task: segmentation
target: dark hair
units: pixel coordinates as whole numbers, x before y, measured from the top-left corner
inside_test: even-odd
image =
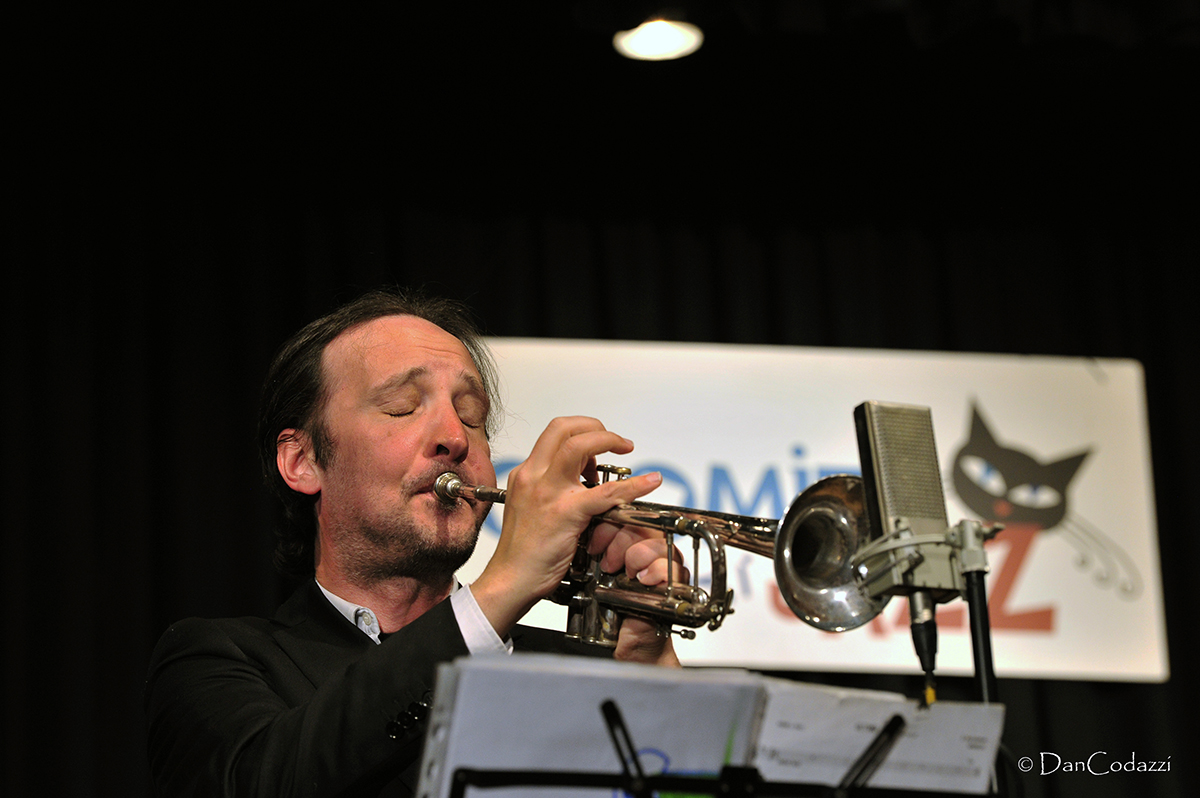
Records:
[[[289,489],[278,470],[276,455],[281,432],[288,429],[302,430],[311,441],[315,462],[324,465],[331,453],[331,442],[324,424],[324,411],[327,395],[321,360],[326,346],[343,333],[362,324],[388,316],[409,315],[431,322],[463,342],[480,374],[491,404],[485,428],[490,438],[500,414],[494,363],[467,308],[458,302],[398,288],[374,290],[312,322],[285,342],[268,370],[261,399],[257,433],[260,458],[265,480],[284,505],[285,519],[276,534],[275,564],[287,575],[303,578],[313,575],[316,522],[313,510],[315,498]]]

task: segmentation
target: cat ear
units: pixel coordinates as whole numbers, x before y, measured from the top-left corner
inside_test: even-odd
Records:
[[[973,401],[971,406],[972,416],[971,427],[969,439],[974,442],[990,444],[995,447],[996,441],[987,423],[980,412],[978,404]]]
[[[1087,449],[1079,453],[1046,465],[1046,469],[1053,472],[1058,475],[1060,480],[1058,484],[1064,486],[1068,484],[1073,478],[1085,459],[1091,454],[1091,449]]]

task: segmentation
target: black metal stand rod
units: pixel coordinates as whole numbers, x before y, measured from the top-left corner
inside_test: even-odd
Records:
[[[655,792],[671,792],[718,796],[722,798],[837,798],[844,796],[855,798],[930,798],[927,790],[898,790],[864,787],[843,791],[836,787],[803,783],[779,783],[762,781],[755,768],[727,767],[715,776],[687,776],[666,774],[646,776],[646,785]],[[615,773],[525,771],[493,771],[462,768],[455,771],[451,786],[450,798],[465,798],[468,786],[479,788],[485,796],[488,789],[519,786],[564,787],[581,787],[623,789],[627,786],[623,775]],[[938,798],[976,798],[965,793],[937,792]]]
[[[966,587],[966,597],[968,604],[970,629],[979,700],[983,703],[996,703],[998,699],[998,691],[992,654],[989,612],[987,602],[984,571],[971,571],[964,574]]]
[[[998,703],[998,689],[992,654],[989,612],[987,600],[984,571],[969,571],[964,574],[972,645],[979,699],[983,704]],[[1008,779],[1002,755],[997,755],[994,771],[994,781],[995,795],[1009,796]]]

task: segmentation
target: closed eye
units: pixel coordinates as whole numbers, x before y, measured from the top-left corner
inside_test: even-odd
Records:
[[[472,429],[479,429],[484,427],[486,419],[486,411],[481,410],[474,408],[460,408],[457,410],[460,421],[463,425]]]
[[[488,411],[488,404],[486,399],[472,390],[455,398],[455,409],[463,425],[472,429],[479,429],[485,427]]]

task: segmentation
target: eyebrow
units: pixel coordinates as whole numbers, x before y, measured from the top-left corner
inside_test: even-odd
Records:
[[[393,375],[376,387],[370,393],[370,399],[375,402],[383,401],[387,395],[396,391],[416,381],[421,377],[429,373],[425,367],[415,367]]]
[[[430,371],[425,366],[416,366],[390,377],[370,392],[370,399],[376,403],[384,401],[388,395],[418,381],[422,378],[429,375]],[[465,370],[459,374],[459,380],[467,385],[472,392],[482,397],[486,404],[490,408],[491,400],[481,380],[473,374]]]

